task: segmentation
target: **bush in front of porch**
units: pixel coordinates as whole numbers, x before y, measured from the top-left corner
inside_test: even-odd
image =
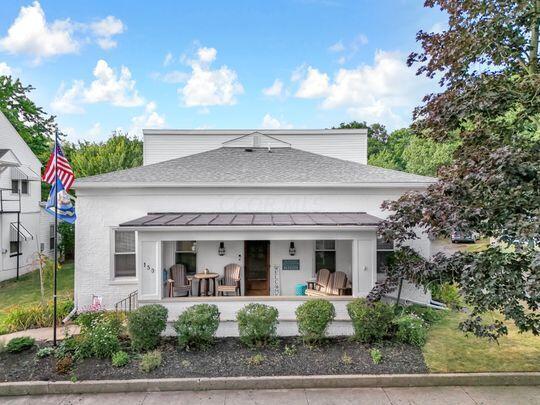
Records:
[[[243,343],[250,347],[262,347],[273,341],[276,337],[276,333],[278,321],[278,310],[271,306],[257,303],[253,303],[247,305],[236,313],[240,339]]]
[[[185,310],[174,324],[174,328],[177,333],[179,346],[186,349],[205,349],[213,343],[215,335],[219,325],[220,319],[220,313],[217,306],[212,304],[198,304],[190,307]]]
[[[334,319],[336,314],[334,305],[330,301],[322,299],[314,299],[308,301],[301,305],[296,310],[296,316],[299,334],[301,335],[304,343],[310,345],[321,343],[326,337],[327,330],[330,324]]]
[[[370,303],[364,298],[358,298],[347,304],[347,310],[352,322],[354,330],[354,338],[359,341],[365,343],[371,343],[380,341],[388,337],[392,334],[394,316],[394,311],[391,306],[383,302],[378,302]]]
[[[133,349],[138,351],[145,350],[152,350],[158,345],[161,333],[165,330],[168,314],[168,310],[162,305],[155,304],[153,305],[146,305],[141,307],[134,311],[129,313],[128,318],[128,331]]]

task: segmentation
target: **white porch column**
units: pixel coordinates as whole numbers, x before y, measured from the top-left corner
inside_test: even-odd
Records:
[[[160,281],[162,272],[161,267],[161,241],[149,241],[141,240],[139,246],[137,260],[137,271],[139,284],[138,289],[140,299],[160,299],[161,295],[161,290]]]
[[[376,280],[376,237],[372,238],[352,239],[352,265],[353,297],[365,297],[371,290],[375,284]]]

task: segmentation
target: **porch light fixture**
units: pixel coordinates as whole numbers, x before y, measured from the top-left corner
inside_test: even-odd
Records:
[[[220,242],[219,245],[218,252],[219,256],[224,256],[226,251],[225,249],[224,242]]]
[[[197,243],[195,240],[192,244],[191,248],[192,252],[196,253],[197,251]]]
[[[291,241],[290,243],[289,252],[290,255],[293,256],[296,254],[296,249],[294,244],[295,243]]]

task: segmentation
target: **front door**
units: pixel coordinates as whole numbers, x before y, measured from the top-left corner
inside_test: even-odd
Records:
[[[270,241],[245,241],[245,257],[244,270],[245,286],[244,284],[245,295],[258,296],[269,296],[269,251]]]

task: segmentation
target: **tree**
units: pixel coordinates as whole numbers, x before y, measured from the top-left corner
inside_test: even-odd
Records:
[[[453,160],[453,155],[458,145],[458,141],[450,142],[436,142],[431,139],[417,136],[412,136],[408,144],[404,149],[401,158],[405,165],[405,171],[421,175],[430,176],[436,176],[440,167],[450,165]]]
[[[458,137],[459,141],[452,164],[439,169],[439,181],[424,192],[410,192],[393,202],[387,202],[382,206],[394,212],[381,224],[380,231],[384,238],[393,239],[400,245],[417,236],[418,228],[436,237],[447,237],[452,230],[476,231],[499,242],[478,253],[459,253],[449,256],[440,254],[428,261],[417,255],[411,248],[403,247],[398,250],[396,264],[389,271],[389,278],[372,291],[372,299],[395,287],[396,281],[402,277],[418,285],[427,285],[433,282],[452,282],[458,284],[470,309],[469,318],[460,325],[463,331],[495,339],[508,332],[503,322],[486,323],[481,316],[488,311],[499,311],[522,331],[540,334],[540,256],[538,252],[540,184],[540,78],[538,72],[538,41],[540,18],[540,0],[426,0],[425,7],[439,7],[449,15],[448,29],[440,33],[418,32],[417,37],[423,51],[410,53],[408,65],[418,65],[417,74],[438,79],[443,91],[425,96],[423,104],[415,109],[413,129],[416,135],[438,142]]]
[[[28,94],[35,89],[31,86],[23,86],[19,79],[14,79],[10,76],[0,76],[0,110],[6,117],[42,163],[46,162],[50,153],[50,146],[57,127],[54,116],[50,116],[41,108],[28,98]]]
[[[69,144],[65,145],[64,149],[76,177],[85,177],[134,167],[142,165],[142,154],[143,148],[142,141],[136,138],[116,131],[106,142],[95,143],[86,141],[81,141],[76,144]]]
[[[334,127],[331,129],[368,129],[368,138],[372,138],[381,141],[385,142],[388,135],[388,133],[385,126],[381,124],[377,123],[371,124],[373,125],[369,125],[364,121],[360,122],[356,121],[352,121],[348,123],[341,122],[338,128]]]

